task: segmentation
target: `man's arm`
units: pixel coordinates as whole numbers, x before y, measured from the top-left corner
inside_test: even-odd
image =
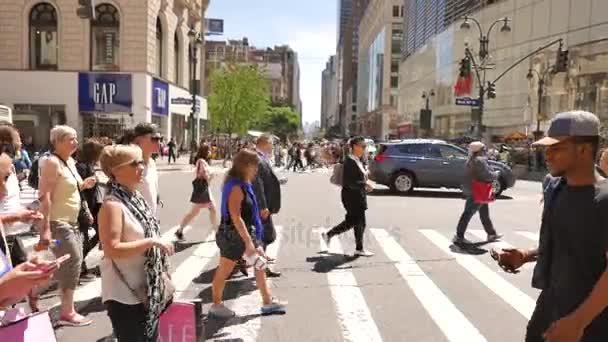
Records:
[[[263,210],[268,208],[266,197],[265,195],[264,178],[263,174],[264,170],[264,166],[260,164],[260,168],[259,166],[258,172],[252,184],[256,197],[258,204],[259,210]]]

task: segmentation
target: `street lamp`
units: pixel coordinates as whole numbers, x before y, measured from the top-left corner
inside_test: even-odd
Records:
[[[555,70],[555,66],[551,66],[543,71],[542,74],[535,69],[530,68],[526,76],[529,81],[533,81],[535,74],[538,79],[538,84],[537,95],[538,99],[537,108],[537,128],[535,132],[536,139],[542,137],[542,133],[540,129],[542,106],[542,99],[544,95],[545,89],[545,85],[547,80],[547,76],[553,74]]]
[[[197,62],[198,48],[203,45],[203,41],[200,33],[195,30],[192,26],[187,33],[190,43],[189,49],[191,60],[191,79],[190,86],[192,99],[191,97],[192,104],[191,105],[190,123],[191,143],[191,153],[193,156],[196,152],[196,148],[197,144],[195,134],[195,129],[196,97],[196,93],[197,87],[195,86],[196,82],[196,72]]]
[[[509,25],[510,18],[506,17],[501,18],[493,22],[490,26],[485,36],[483,30],[479,21],[472,17],[465,16],[460,28],[464,30],[468,30],[471,28],[470,21],[475,23],[479,30],[480,38],[479,37],[480,43],[479,56],[483,62],[489,54],[489,36],[492,30],[496,24],[503,23],[503,25],[499,31],[505,33],[511,32],[511,28]]]
[[[435,96],[435,92],[432,88],[431,90],[422,92],[422,98],[425,99],[425,108],[420,110],[420,129],[424,130],[424,136],[427,137],[431,134],[430,130],[431,130],[432,113],[430,109],[430,99]]]
[[[435,96],[434,88],[429,91],[423,91],[422,96],[422,98],[426,100],[425,108],[426,110],[430,110],[430,103],[429,105],[430,98]]]

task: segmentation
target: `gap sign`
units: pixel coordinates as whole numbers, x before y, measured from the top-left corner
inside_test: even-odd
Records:
[[[157,115],[168,116],[169,107],[169,88],[168,83],[154,78],[152,80],[152,101],[151,105],[152,113]]]
[[[124,113],[130,113],[132,105],[132,84],[131,75],[127,74],[93,73],[79,73],[78,86],[78,91],[79,111],[83,112]]]
[[[480,102],[478,98],[462,97],[460,98],[456,98],[455,104],[457,105],[466,106],[478,107],[480,103]]]

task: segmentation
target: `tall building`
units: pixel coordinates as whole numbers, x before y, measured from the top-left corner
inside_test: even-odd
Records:
[[[336,56],[332,54],[326,63],[326,66],[322,73],[322,82],[321,91],[322,95],[321,104],[321,127],[327,129],[334,126],[339,125],[339,112],[338,93],[337,60]]]
[[[96,1],[96,20],[90,21],[79,18],[76,13],[78,1],[68,0],[38,1],[0,0],[0,21],[2,25],[0,37],[3,47],[0,57],[0,102],[13,108],[14,123],[27,141],[31,139],[36,148],[48,147],[50,128],[57,124],[68,124],[76,129],[80,137],[105,136],[114,138],[122,134],[123,130],[139,122],[152,122],[158,124],[165,137],[173,136],[187,147],[189,138],[197,136],[207,115],[205,99],[198,95],[194,133],[188,130],[191,118],[191,91],[202,92],[201,47],[193,55],[188,34],[191,28],[196,32],[203,44],[204,35],[202,22],[209,0],[130,0]],[[195,71],[191,73],[194,60],[199,60]]]
[[[514,133],[529,135],[538,129],[546,131],[550,117],[562,110],[582,109],[594,112],[604,121],[608,121],[608,60],[608,18],[604,15],[608,10],[608,2],[592,0],[534,0],[527,2],[516,0],[484,1],[442,1],[406,0],[406,9],[413,5],[418,10],[431,3],[438,4],[445,3],[445,14],[435,16],[436,29],[443,22],[444,27],[426,36],[418,34],[413,45],[406,44],[408,51],[400,66],[399,99],[399,112],[415,127],[419,124],[420,112],[428,103],[420,96],[434,89],[428,105],[432,111],[431,132],[435,137],[448,139],[471,134],[473,107],[455,105],[454,87],[459,75],[459,62],[464,56],[466,43],[477,56],[479,49],[479,29],[472,22],[469,30],[461,28],[463,13],[478,20],[485,34],[492,24],[501,18],[509,17],[510,30],[502,30],[503,24],[500,20],[490,33],[488,49],[492,68],[487,71],[487,80],[494,80],[507,69],[510,70],[495,84],[496,98],[485,99],[482,119],[486,140],[499,140]],[[563,39],[564,48],[569,50],[568,70],[556,74],[549,72],[556,61],[558,44],[533,55],[511,69],[513,64],[538,48],[558,39]],[[411,26],[407,19],[407,41],[412,39],[412,32],[427,32],[428,22],[417,21]],[[539,76],[546,80],[539,99]],[[477,97],[475,89],[470,97]],[[479,86],[473,81],[473,90]]]
[[[354,127],[357,133],[381,139],[386,139],[390,137],[390,130],[395,129],[399,120],[397,113],[399,77],[399,64],[402,52],[404,7],[403,0],[371,0],[365,10],[359,26],[357,87],[357,119]]]
[[[240,40],[216,41],[208,41],[205,48],[206,62],[205,68],[206,75],[210,76],[214,70],[224,67],[229,63],[257,64],[263,72],[268,81],[271,100],[274,104],[291,106],[298,114],[301,120],[302,108],[300,94],[300,70],[297,53],[287,45],[277,46],[273,48],[257,48],[250,45],[248,38],[244,38]],[[206,96],[210,91],[212,86],[208,76],[205,82]]]

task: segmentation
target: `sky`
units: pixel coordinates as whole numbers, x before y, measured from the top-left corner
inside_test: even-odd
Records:
[[[330,55],[335,54],[337,29],[337,0],[210,0],[210,4],[206,13],[207,18],[224,19],[224,36],[209,36],[206,40],[219,40],[249,38],[250,45],[260,48],[271,47],[278,45],[288,44],[298,55],[300,67],[300,93],[303,106],[303,122],[317,122],[320,118],[321,92],[321,74]]]

